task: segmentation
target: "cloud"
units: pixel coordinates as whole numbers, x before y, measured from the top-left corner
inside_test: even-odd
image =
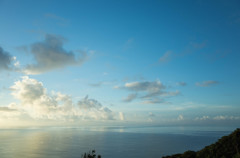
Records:
[[[88,95],[77,103],[74,103],[71,96],[57,92],[48,93],[46,88],[42,85],[44,84],[40,82],[25,75],[20,81],[16,81],[12,87],[11,85],[12,95],[21,102],[20,104],[14,103],[14,106],[8,107],[4,107],[0,108],[0,112],[12,111],[16,111],[23,115],[27,116],[27,117],[32,119],[55,120],[71,121],[86,120],[112,120],[116,119],[117,114],[108,108],[101,105],[101,103],[94,99],[88,99]]]
[[[126,83],[124,87],[128,90],[138,92],[145,91],[149,93],[156,93],[162,90],[163,89],[165,89],[165,86],[159,81],[155,81],[151,82],[147,81],[142,81],[144,82],[132,82]]]
[[[195,85],[201,87],[207,87],[218,84],[220,83],[217,81],[210,80],[208,81],[198,82],[197,81]]]
[[[193,48],[197,49],[201,49],[205,47],[206,47],[207,43],[207,41],[204,41],[200,43],[194,42],[190,42],[190,44]]]
[[[240,117],[232,116],[227,116],[219,115],[221,116],[216,116],[212,119],[215,120],[239,120],[240,118]]]
[[[24,76],[21,81],[16,81],[14,85],[9,88],[12,90],[12,95],[16,98],[20,100],[24,103],[28,104],[29,103],[35,103],[33,102],[40,99],[45,96],[46,91],[42,83],[37,81],[37,80],[29,78],[30,77]]]
[[[141,103],[146,104],[156,104],[165,103],[169,103],[167,102],[163,99],[159,98],[149,98],[147,99],[146,99]]]
[[[177,119],[177,120],[181,121],[185,119],[184,118],[183,115],[179,115]]]
[[[195,120],[197,121],[201,121],[212,120],[213,122],[213,120],[217,121],[230,120],[240,120],[240,117],[239,116],[235,116],[221,115],[217,115],[219,116],[214,116],[212,117],[208,116],[196,117]]]
[[[93,99],[89,99],[87,94],[87,96],[78,102],[78,107],[79,105],[80,109],[86,110],[84,111],[88,110],[88,115],[83,115],[86,117],[92,116],[96,119],[113,120],[114,120],[114,115],[112,111],[108,108],[107,107],[103,107],[97,100]],[[94,114],[94,115],[91,114],[95,113]]]
[[[0,107],[0,112],[13,112],[18,110],[7,107]]]
[[[68,51],[63,48],[63,43],[64,45],[65,40],[63,37],[50,34],[46,34],[45,39],[45,40],[41,42],[37,42],[31,45],[31,49],[30,52],[33,56],[35,62],[36,63],[27,65],[24,71],[27,74],[39,74],[53,70],[63,68],[69,66],[80,66],[87,58],[86,52],[80,51],[77,54],[72,52],[73,51]]]
[[[170,92],[168,91],[166,91],[166,86],[164,86],[161,82],[157,80],[158,81],[144,81],[138,82],[140,81],[134,82],[128,82],[123,86],[116,86],[113,88],[118,89],[124,89],[133,92],[135,92],[135,94],[131,94],[124,99],[124,101],[129,102],[137,98],[137,97],[142,100],[144,104],[149,104],[166,103],[163,98],[175,96],[180,94],[180,92],[178,90]],[[137,94],[139,95],[136,95]]]
[[[129,38],[125,43],[123,48],[126,50],[127,49],[131,48],[133,46],[134,42],[134,38]]]
[[[211,118],[208,116],[204,116],[200,117],[196,117],[195,120],[209,120]]]
[[[69,20],[68,20],[64,18],[51,13],[47,13],[46,15],[45,13],[45,17],[51,19],[49,20],[57,22],[57,24],[61,26],[65,26],[69,24]]]
[[[167,53],[166,51],[162,57],[160,57],[159,61],[160,63],[169,62],[171,58],[173,53],[171,51],[167,51]]]
[[[125,98],[122,100],[125,102],[130,102],[134,100],[137,96],[137,94],[135,92],[134,94],[130,94]]]
[[[188,84],[185,82],[178,82],[177,85],[182,86],[186,86]]]
[[[89,95],[85,96],[85,98],[84,98],[78,102],[78,106],[83,109],[99,109],[103,106],[96,100],[87,98],[89,97],[87,96]]]
[[[12,68],[11,66],[13,58],[8,52],[4,51],[2,47],[0,47],[0,71],[3,70],[11,70]]]
[[[151,112],[149,112],[148,115],[150,117],[156,117],[154,116],[156,115]]]
[[[93,83],[89,84],[89,86],[94,87],[99,87],[103,84],[105,84],[103,82],[99,82],[97,83]]]
[[[122,121],[126,120],[125,119],[124,113],[123,112],[119,112],[119,119]]]

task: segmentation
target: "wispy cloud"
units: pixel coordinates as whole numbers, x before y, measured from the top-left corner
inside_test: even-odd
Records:
[[[137,94],[135,92],[134,94],[130,94],[125,98],[122,100],[125,102],[130,102],[133,101],[136,97],[137,99]]]
[[[99,82],[97,83],[92,83],[88,84],[89,86],[94,87],[99,87],[103,85],[105,83],[103,82]]]
[[[87,53],[82,51],[77,53],[78,54],[71,52],[73,51],[68,51],[63,48],[63,45],[65,40],[63,37],[55,35],[50,34],[46,34],[45,39],[44,41],[38,42],[35,43],[31,45],[31,49],[30,53],[33,55],[35,62],[34,64],[28,64],[24,71],[27,74],[39,74],[56,69],[62,68],[73,65],[78,66],[82,64],[87,58]]]
[[[207,87],[218,84],[220,83],[218,81],[210,80],[208,81],[198,82],[197,81],[195,85],[201,87]]]
[[[164,102],[164,98],[178,95],[181,93],[178,91],[166,91],[166,86],[164,86],[161,82],[157,80],[158,81],[146,81],[128,82],[123,86],[116,86],[113,88],[119,89],[123,89],[134,92],[136,93],[130,95],[125,98],[125,100],[129,102],[136,98],[137,97],[143,101],[143,103],[151,104],[162,103]],[[136,94],[140,94],[138,95],[134,95]]]
[[[45,17],[51,19],[51,20],[55,20],[56,21],[58,25],[63,26],[65,26],[69,24],[69,20],[65,18],[59,16],[55,14],[49,13],[45,14]]]
[[[173,54],[172,51],[168,51],[164,53],[162,57],[160,57],[159,62],[162,63],[169,62],[171,59]]]
[[[180,86],[186,86],[188,84],[185,82],[178,82],[177,85]]]
[[[127,49],[131,48],[134,42],[134,38],[129,38],[125,43],[123,48],[126,50]]]
[[[217,121],[230,120],[240,120],[240,117],[238,116],[233,116],[223,115],[220,115],[216,116],[211,116],[213,117],[207,116],[197,117],[193,120],[200,121],[212,120],[213,122],[213,120]]]

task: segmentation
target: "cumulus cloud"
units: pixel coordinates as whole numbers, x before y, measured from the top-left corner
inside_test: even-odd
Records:
[[[10,70],[12,69],[11,66],[13,58],[8,52],[4,51],[2,47],[0,47],[0,71],[3,70]]]
[[[143,103],[152,104],[161,103],[165,102],[163,98],[175,96],[180,94],[180,92],[178,90],[174,91],[166,91],[167,88],[161,82],[157,80],[158,81],[151,81],[133,82],[124,83],[126,84],[123,86],[116,86],[113,88],[118,89],[124,89],[130,91],[135,92],[135,94],[131,94],[124,99],[124,101],[129,102],[137,98],[137,97],[144,101],[143,102]],[[138,94],[140,95],[137,95]]]
[[[218,84],[219,82],[218,81],[210,80],[208,81],[198,82],[197,81],[195,85],[201,87],[207,87]]]
[[[86,60],[87,56],[85,52],[81,51],[80,50],[77,54],[71,51],[68,51],[64,49],[63,45],[65,41],[64,37],[48,34],[46,34],[45,39],[44,41],[38,42],[35,43],[31,45],[31,49],[30,52],[33,56],[35,63],[27,65],[24,71],[27,74],[38,74],[42,73],[56,69],[63,68],[67,66],[76,65],[80,65]]]
[[[169,62],[171,58],[173,53],[170,51],[168,51],[164,53],[162,57],[160,57],[159,61],[160,63]]]
[[[25,104],[32,103],[34,103],[34,101],[38,100],[45,96],[46,91],[42,83],[37,81],[37,80],[29,78],[30,77],[24,76],[21,81],[16,81],[14,85],[10,87],[12,91],[12,95],[16,98],[20,100]]]
[[[114,119],[114,115],[112,111],[108,108],[107,107],[103,107],[102,104],[97,101],[98,100],[93,99],[89,99],[87,94],[87,96],[78,102],[78,107],[79,105],[80,109],[86,110],[84,111],[88,110],[88,111],[87,115],[84,115],[85,118],[91,116],[95,118],[96,119],[115,120]]]
[[[28,116],[28,117],[33,119],[56,120],[72,121],[75,120],[114,120],[117,114],[108,108],[101,105],[101,103],[94,99],[88,99],[88,95],[77,103],[74,103],[71,96],[57,92],[48,93],[46,88],[44,88],[43,83],[31,78],[24,76],[20,81],[16,81],[12,87],[11,85],[12,95],[21,102],[20,104],[14,103],[11,107],[4,107],[0,108],[1,113],[6,112],[9,116],[9,112],[17,112],[22,115]]]
[[[130,102],[134,100],[137,96],[137,94],[135,92],[134,94],[130,94],[125,98],[123,98],[123,101],[126,102]]]

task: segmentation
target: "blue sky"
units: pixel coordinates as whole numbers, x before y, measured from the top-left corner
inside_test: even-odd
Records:
[[[64,124],[70,122],[74,124],[80,124],[84,122],[111,124],[178,125],[230,125],[237,126],[240,119],[240,101],[238,96],[240,75],[239,67],[240,16],[239,1],[233,1],[160,1],[60,1],[24,1],[1,0],[0,5],[0,90],[0,119],[1,125],[44,124],[49,121],[54,124]]]

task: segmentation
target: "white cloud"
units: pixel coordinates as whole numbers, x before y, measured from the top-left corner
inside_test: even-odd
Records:
[[[46,92],[45,88],[44,88],[42,83],[34,79],[30,79],[28,76],[24,76],[21,81],[19,81],[15,82],[13,86],[11,86],[12,94],[14,97],[22,101],[24,104],[33,103],[36,101],[42,99],[40,98],[44,98]]]
[[[78,52],[78,54],[71,52],[73,51],[68,51],[63,48],[63,45],[65,40],[63,37],[49,34],[46,34],[45,39],[45,40],[41,42],[37,42],[31,45],[31,49],[30,53],[34,56],[35,62],[36,63],[27,65],[27,66],[24,71],[27,74],[38,74],[42,73],[56,69],[63,68],[67,66],[76,65],[81,65],[87,58],[87,56],[85,52],[81,51]]]
[[[87,96],[75,104],[72,100],[72,98],[70,95],[66,95],[58,92],[52,92],[52,94],[48,93],[46,88],[44,88],[43,83],[40,82],[25,75],[20,81],[16,81],[12,87],[11,85],[12,95],[21,102],[20,104],[14,103],[7,107],[0,107],[0,113],[9,116],[9,117],[15,113],[19,115],[19,118],[24,116],[31,119],[54,120],[72,121],[85,120],[112,120],[116,119],[117,114],[108,108],[101,105],[97,100],[93,99],[89,99]]]

